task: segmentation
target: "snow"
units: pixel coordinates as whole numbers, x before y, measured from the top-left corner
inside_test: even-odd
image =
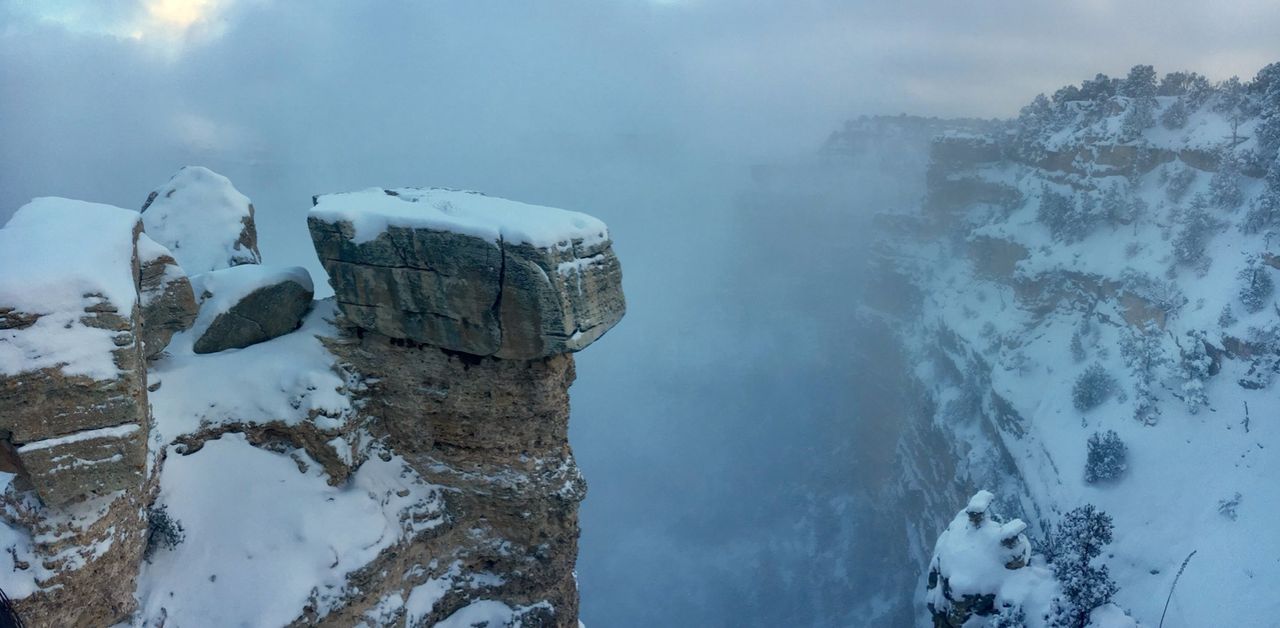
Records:
[[[258,289],[292,281],[313,290],[313,282],[308,271],[301,267],[280,267],[246,264],[198,274],[191,277],[193,291],[200,302],[199,314],[191,329],[190,335],[194,338],[201,337],[217,317],[229,310],[250,294]]]
[[[172,550],[159,550],[140,575],[138,589],[141,611],[138,624],[167,616],[166,625],[277,626],[291,622],[307,604],[344,590],[346,575],[370,562],[383,550],[405,539],[410,532],[402,520],[407,510],[424,507],[439,510],[438,494],[408,469],[401,458],[371,456],[343,487],[331,487],[319,466],[298,450],[287,455],[252,447],[241,434],[226,434],[185,457],[171,449],[161,478],[159,500],[184,527],[186,540]],[[308,469],[299,471],[299,459]]]
[[[87,327],[80,323],[86,308],[106,301],[127,318],[135,305],[137,294],[133,269],[134,233],[140,217],[137,212],[107,205],[54,197],[41,197],[19,208],[0,233],[0,309],[11,308],[21,313],[41,315],[37,322],[28,328],[0,330],[0,376],[59,366],[65,375],[83,375],[102,380],[114,378],[118,373],[111,352],[118,348],[113,341],[116,332]]]
[[[1090,502],[1114,517],[1115,537],[1102,560],[1120,586],[1115,606],[1096,611],[1093,626],[1133,626],[1119,608],[1148,626],[1158,622],[1180,564],[1193,549],[1199,552],[1177,584],[1164,625],[1168,628],[1220,625],[1270,625],[1280,613],[1280,601],[1271,590],[1280,579],[1280,538],[1273,525],[1280,508],[1280,458],[1271,454],[1280,444],[1280,425],[1257,419],[1280,411],[1274,388],[1247,391],[1236,383],[1249,367],[1246,360],[1223,359],[1221,372],[1204,383],[1209,406],[1192,415],[1178,397],[1184,383],[1176,367],[1162,369],[1154,387],[1162,415],[1157,425],[1145,426],[1133,419],[1133,382],[1119,349],[1121,339],[1132,331],[1113,295],[1077,295],[1047,313],[1021,303],[1010,284],[1074,273],[1119,286],[1131,272],[1174,283],[1187,302],[1168,319],[1159,336],[1165,354],[1176,361],[1188,331],[1202,330],[1220,347],[1223,334],[1216,321],[1224,305],[1231,304],[1240,321],[1227,331],[1241,337],[1246,329],[1276,323],[1272,308],[1248,315],[1238,302],[1236,275],[1248,254],[1275,249],[1263,236],[1243,234],[1238,227],[1246,212],[1209,211],[1227,224],[1208,241],[1209,266],[1203,273],[1173,264],[1170,242],[1176,231],[1175,204],[1168,199],[1157,169],[1134,180],[1134,193],[1148,203],[1149,217],[1136,225],[1100,226],[1078,243],[1055,242],[1034,215],[1041,184],[1059,185],[1072,177],[1008,164],[978,172],[982,178],[1018,187],[1029,200],[1006,215],[975,206],[968,211],[971,233],[1003,238],[1025,245],[1031,256],[1019,263],[1015,279],[979,277],[971,264],[944,243],[916,245],[925,298],[922,328],[956,333],[963,348],[944,357],[976,382],[988,377],[990,391],[1009,403],[1018,417],[1016,425],[945,426],[972,466],[974,461],[1007,460],[1028,493],[1020,498],[1035,527],[1053,523],[1061,513]],[[1114,429],[1129,448],[1127,473],[1114,482],[1089,484],[1083,480],[1089,435]],[[1220,145],[1230,131],[1221,116],[1201,109],[1181,131],[1151,128],[1143,138],[1160,147],[1205,149]],[[1095,361],[1117,378],[1124,393],[1085,413],[1074,410],[1070,391],[1078,374]],[[966,383],[952,383],[923,363],[919,371],[936,384],[939,404],[963,394]],[[1087,359],[1076,363],[1069,350],[1071,336],[1086,317],[1096,330],[1086,342]],[[1063,145],[1089,145],[1097,128],[1068,127],[1054,138]],[[1243,497],[1234,520],[1219,513],[1219,502],[1238,493]],[[1244,207],[1261,191],[1261,182],[1243,177]],[[1209,176],[1200,174],[1180,205],[1207,189]],[[1108,185],[1107,178],[1079,177],[1077,183]],[[1246,402],[1252,418],[1248,431],[1243,424]],[[1253,122],[1240,127],[1246,135]]]
[[[157,242],[170,250],[187,274],[195,274],[239,264],[260,262],[258,256],[238,244],[245,221],[251,219],[249,198],[238,191],[226,177],[200,166],[187,166],[175,173],[167,183],[156,191],[155,198],[142,214],[146,232]]]
[[[309,215],[331,223],[345,221],[351,223],[355,231],[354,242],[359,243],[375,239],[389,227],[438,230],[464,234],[494,242],[503,241],[540,247],[563,245],[579,240],[589,244],[608,240],[608,230],[603,222],[586,214],[488,196],[477,192],[435,188],[399,188],[385,191],[379,187],[360,191],[319,196]]]
[[[18,453],[26,453],[83,441],[102,438],[122,438],[138,431],[141,426],[137,424],[126,424],[118,426],[81,431],[69,435],[32,442],[23,445],[18,448]]]
[[[312,420],[320,429],[334,429],[343,425],[352,410],[350,398],[343,393],[349,383],[334,367],[334,359],[317,336],[337,336],[330,322],[335,315],[332,299],[317,302],[299,330],[252,346],[209,354],[195,354],[191,348],[197,333],[192,329],[175,335],[164,357],[152,364],[148,382],[160,387],[149,395],[156,421],[155,433],[163,444],[209,426],[241,422],[279,422],[289,426]]]

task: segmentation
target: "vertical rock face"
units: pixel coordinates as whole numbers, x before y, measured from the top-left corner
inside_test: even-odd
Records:
[[[618,321],[625,311],[620,268],[603,222],[583,214],[451,190],[402,188],[393,190],[378,189],[316,197],[308,222],[318,254],[331,278],[342,312],[356,324],[385,335],[472,354],[510,359],[530,359],[580,350],[600,337]]]
[[[7,533],[26,533],[29,538],[11,547],[15,577],[5,582],[22,611],[51,625],[92,625],[121,619],[133,608],[132,586],[145,534],[143,508],[147,471],[148,410],[142,337],[138,242],[142,228],[137,212],[65,199],[41,198],[21,208],[0,233],[0,320],[0,429],[3,435],[8,488],[0,500],[0,515],[10,524]]]
[[[568,388],[575,377],[572,356],[615,324],[624,311],[619,269],[602,223],[588,216],[518,204],[471,193],[431,190],[375,190],[319,198],[308,222],[344,314],[349,332],[330,348],[348,368],[372,382],[358,396],[389,445],[427,480],[446,488],[447,524],[399,553],[429,566],[390,588],[383,584],[332,621],[354,618],[383,596],[395,594],[414,601],[422,587],[454,582],[414,614],[427,625],[450,618],[460,621],[495,604],[527,626],[577,626],[578,597],[573,574],[578,538],[577,508],[586,491],[567,442]]]
[[[198,307],[190,280],[169,251],[143,233],[138,239],[138,253],[140,268],[140,291],[143,341],[146,357],[150,359],[157,357],[167,346],[174,333],[188,329],[196,319]]]

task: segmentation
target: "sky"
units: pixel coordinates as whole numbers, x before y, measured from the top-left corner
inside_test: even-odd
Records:
[[[851,2],[820,0],[582,0],[514,1],[0,0],[0,221],[33,196],[57,195],[135,207],[182,164],[202,164],[226,175],[255,202],[264,263],[306,265],[326,290],[303,220],[312,194],[379,186],[432,185],[461,188],[591,213],[608,222],[623,266],[629,312],[618,327],[578,357],[578,381],[573,388],[573,446],[591,488],[582,510],[583,537],[579,569],[587,626],[747,625],[764,620],[759,604],[773,599],[775,619],[850,600],[789,597],[758,575],[769,564],[801,569],[812,548],[788,535],[790,509],[817,483],[841,483],[860,471],[841,460],[817,460],[831,436],[854,434],[865,403],[852,383],[865,365],[850,329],[865,246],[849,223],[797,219],[797,207],[875,209],[885,198],[846,180],[841,194],[797,190],[763,195],[751,185],[752,165],[805,163],[831,131],[860,114],[1005,117],[1036,96],[1102,73],[1121,75],[1136,64],[1246,78],[1280,56],[1280,4],[1271,0],[1212,3],[1185,0],[1040,2],[1027,0]]]

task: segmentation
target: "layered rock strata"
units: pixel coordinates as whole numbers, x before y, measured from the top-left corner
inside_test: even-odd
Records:
[[[138,244],[142,226],[137,213],[109,206],[44,197],[21,208],[0,233],[0,266],[9,271],[0,276],[0,409],[7,488],[0,500],[0,514],[8,525],[6,534],[26,535],[10,546],[14,575],[5,582],[20,611],[40,625],[81,626],[110,624],[126,617],[136,603],[131,593],[146,534],[145,507],[148,478],[147,441],[149,420],[143,351]]]
[[[567,441],[568,389],[575,375],[572,355],[617,322],[624,312],[619,270],[602,223],[579,214],[519,205],[470,193],[413,190],[379,191],[319,198],[308,223],[337,295],[347,332],[330,346],[346,367],[371,383],[358,394],[363,411],[377,418],[374,429],[427,481],[445,487],[446,523],[396,553],[396,561],[420,566],[394,588],[374,587],[327,621],[357,617],[391,593],[412,597],[413,588],[427,582],[453,582],[424,615],[426,625],[463,614],[480,600],[502,604],[526,626],[577,627],[578,596],[573,571],[577,550],[577,509],[586,489]]]
[[[620,268],[604,223],[587,215],[453,190],[403,188],[317,196],[308,220],[316,250],[332,280],[341,310],[353,323],[389,336],[471,354],[511,359],[529,359],[582,350],[616,324],[625,311]]]

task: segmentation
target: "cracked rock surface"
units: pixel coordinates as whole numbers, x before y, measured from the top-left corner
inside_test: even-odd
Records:
[[[203,274],[195,277],[196,291],[201,301],[201,310],[193,330],[196,335],[193,351],[199,354],[213,353],[234,348],[242,348],[292,332],[301,325],[302,318],[311,307],[313,288],[308,272],[300,267],[273,268],[256,265],[243,265]]]
[[[586,215],[495,199],[476,193],[434,190],[398,189],[318,196],[308,220],[313,242],[333,285],[340,309],[354,324],[390,336],[474,355],[513,359],[530,359],[578,351],[595,341],[620,320],[625,311],[620,267],[603,224]]]

